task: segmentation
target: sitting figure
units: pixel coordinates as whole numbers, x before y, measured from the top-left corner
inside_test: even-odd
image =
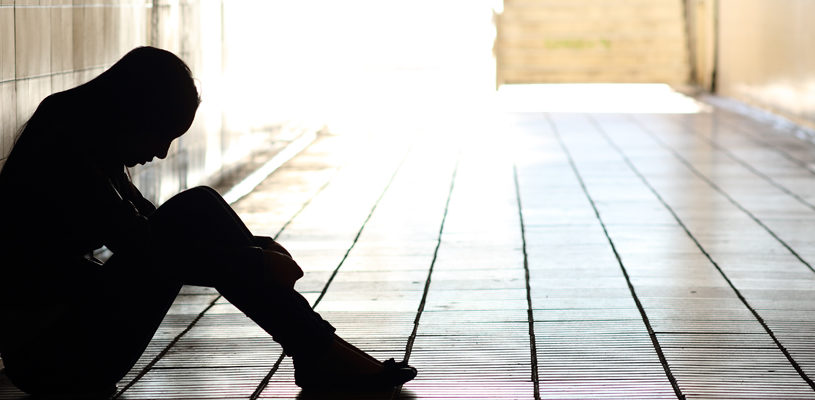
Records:
[[[388,389],[415,378],[416,370],[403,362],[381,362],[336,336],[333,327],[319,316],[293,287],[302,272],[287,250],[270,238],[254,236],[226,202],[211,188],[199,187],[180,192],[156,209],[131,183],[125,168],[166,157],[172,141],[185,133],[191,125],[200,101],[189,67],[171,52],[149,47],[135,48],[97,78],[75,88],[46,97],[26,123],[0,174],[0,352],[10,381],[28,394],[104,398],[115,392],[117,384],[142,355],[183,284],[212,287],[271,335],[294,360],[296,384],[308,389]],[[104,264],[91,255],[104,245],[114,253]]]

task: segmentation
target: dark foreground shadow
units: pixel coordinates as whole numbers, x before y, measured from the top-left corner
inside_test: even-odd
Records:
[[[417,399],[416,395],[408,389],[402,389],[397,396],[395,390],[384,391],[380,392],[339,392],[313,391],[301,390],[297,397],[298,400],[323,400],[327,399],[346,400],[389,400],[393,399],[406,400],[412,400]]]
[[[16,388],[9,380],[5,374],[3,370],[0,370],[0,399],[5,400],[15,400],[32,399],[28,395]]]

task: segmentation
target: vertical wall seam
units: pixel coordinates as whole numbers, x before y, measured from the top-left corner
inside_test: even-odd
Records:
[[[154,47],[159,47],[159,14],[160,0],[152,0],[151,4],[150,39],[149,44]]]
[[[699,40],[691,30],[691,14],[689,2],[694,0],[680,0],[682,12],[684,22],[683,25],[685,37],[685,45],[687,53],[686,61],[689,67],[687,79],[689,83],[694,83],[695,77],[699,75],[696,67],[698,56],[695,49],[699,46],[694,46]]]
[[[19,98],[17,80],[18,76],[17,63],[18,58],[17,53],[19,47],[17,41],[17,0],[14,0],[13,7],[12,25],[13,33],[13,45],[14,47],[12,64],[13,72],[12,74],[14,83],[11,88],[12,95],[13,99],[12,104],[13,108],[12,113],[13,117],[12,130],[11,134],[15,136],[11,140],[9,149],[4,149],[6,156],[11,153],[11,149],[16,142],[20,124],[18,112],[19,106]]]

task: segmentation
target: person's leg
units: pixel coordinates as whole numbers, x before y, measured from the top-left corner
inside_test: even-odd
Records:
[[[268,271],[276,266],[265,264],[260,249],[250,249],[254,244],[254,236],[224,200],[209,187],[197,187],[180,193],[161,205],[149,219],[160,258],[165,258],[173,264],[161,268],[184,283],[214,287],[228,300],[265,330],[284,347],[287,354],[292,356],[317,354],[325,351],[333,340],[334,328],[313,311],[306,299],[293,289],[279,285]]]
[[[181,246],[193,245],[208,246],[215,245],[224,247],[231,246],[253,246],[253,235],[234,211],[215,190],[205,186],[200,186],[189,189],[177,194],[162,204],[149,218],[152,227],[159,240],[166,240]],[[184,236],[170,236],[181,234]]]
[[[104,391],[120,380],[133,366],[143,353],[180,290],[182,283],[178,274],[174,274],[164,260],[147,257],[143,254],[115,254],[100,268],[90,262],[61,266],[66,270],[88,271],[99,269],[93,273],[85,273],[64,283],[71,286],[70,295],[43,300],[36,313],[51,321],[29,332],[30,344],[3,354],[8,376],[16,386],[29,393],[42,395],[88,393]],[[229,216],[221,226],[212,225],[208,237],[230,245],[247,245],[250,233],[242,225],[233,222],[238,217],[223,208],[216,214]],[[190,224],[194,219],[184,216],[176,210],[170,213],[162,212],[167,224]],[[170,246],[185,247],[183,238]],[[212,197],[206,189],[197,193]],[[174,203],[181,207],[187,206],[184,201]],[[191,230],[188,234],[193,235],[199,231]],[[175,216],[183,217],[175,221],[171,220]]]
[[[186,276],[215,287],[228,300],[273,336],[283,347],[286,354],[294,357],[299,370],[298,383],[308,382],[309,387],[326,382],[330,385],[342,382],[379,385],[400,384],[415,377],[416,370],[404,364],[391,362],[388,368],[361,350],[334,335],[334,328],[313,311],[307,301],[292,288],[277,284],[265,270],[277,267],[246,258],[226,260],[206,254],[220,248],[238,245],[251,246],[255,244],[251,233],[227,203],[210,188],[198,187],[184,192],[167,201],[150,218],[151,225],[160,238],[185,238],[185,251],[203,251],[208,261],[175,266],[184,282]]]
[[[313,311],[307,301],[291,288],[285,288],[268,281],[263,271],[274,266],[248,262],[239,258],[223,265],[223,258],[189,257],[196,261],[181,265],[154,255],[129,256],[114,255],[93,279],[75,283],[77,299],[52,299],[67,303],[66,309],[44,330],[31,339],[33,345],[4,356],[8,375],[17,386],[31,394],[63,394],[97,392],[111,386],[129,371],[144,351],[188,275],[196,279],[208,280],[229,300],[282,343],[287,354],[296,357],[299,366],[307,365],[309,382],[321,383],[326,375],[352,378],[361,374],[374,375],[384,370],[381,363],[334,335],[332,327]],[[200,188],[185,192],[163,205],[151,219],[155,236],[161,240],[171,240],[163,251],[175,250],[179,253],[198,251],[204,253],[214,247],[252,246],[253,237],[227,204],[212,189]]]

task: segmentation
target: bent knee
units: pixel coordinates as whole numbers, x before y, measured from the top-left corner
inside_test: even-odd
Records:
[[[229,228],[236,225],[236,218],[228,205],[216,191],[206,186],[200,186],[180,192],[165,202],[148,218],[151,224],[152,233],[163,239],[171,242],[179,240],[198,240],[215,235],[220,237],[227,233],[217,233],[224,230],[232,232],[237,231]],[[245,236],[242,231],[237,230],[240,235]]]
[[[205,200],[219,200],[223,201],[221,196],[212,188],[208,186],[199,186],[187,189],[178,193],[165,202],[165,204],[174,201]]]
[[[193,188],[187,189],[175,195],[163,203],[158,210],[172,208],[183,208],[188,209],[193,203],[197,207],[206,207],[208,204],[221,206],[226,204],[222,197],[213,189],[207,186],[198,186]]]

